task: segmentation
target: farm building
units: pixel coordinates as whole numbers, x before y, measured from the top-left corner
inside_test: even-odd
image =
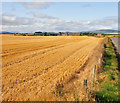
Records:
[[[97,36],[102,36],[102,34],[97,34]]]

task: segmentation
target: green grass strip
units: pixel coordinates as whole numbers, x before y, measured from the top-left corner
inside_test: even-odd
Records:
[[[108,38],[108,43],[106,44],[104,58],[104,63],[103,70],[102,74],[105,75],[105,79],[103,80],[101,80],[103,81],[99,83],[100,89],[97,93],[96,91],[96,93],[97,98],[99,98],[99,100],[108,101],[118,101],[118,73],[119,75],[118,66],[118,62],[115,52],[114,47],[110,38]]]

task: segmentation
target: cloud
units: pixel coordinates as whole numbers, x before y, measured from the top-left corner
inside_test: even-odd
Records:
[[[118,18],[115,16],[108,16],[110,17],[106,17],[104,18],[99,20],[95,20],[91,22],[91,25],[97,25],[108,26],[116,24],[118,24]]]
[[[49,19],[43,22],[44,26],[53,27],[55,31],[81,31],[85,26],[86,30],[89,25],[90,23],[90,21],[81,21],[77,20],[79,21],[73,20],[69,20],[55,19]]]
[[[82,7],[92,7],[92,5],[90,4],[86,4],[82,5]]]
[[[30,2],[32,3],[24,2],[24,4],[25,8],[30,9],[45,9],[49,7],[52,3],[53,2],[47,2],[44,1],[40,2]]]
[[[2,0],[2,2],[27,2],[27,0]]]
[[[82,21],[76,20],[78,21],[74,20],[69,20],[55,19],[49,19],[47,20],[43,23],[48,24],[60,26],[86,26],[90,24],[90,21]]]
[[[35,23],[39,23],[41,21],[39,20],[34,19],[30,18],[18,17],[17,17],[13,15],[9,14],[3,14],[2,17],[2,25],[10,25],[8,26],[15,25],[31,25]]]
[[[94,30],[107,29],[117,29],[115,27],[109,26],[100,26],[102,25],[94,26],[92,25],[88,27],[88,30]]]
[[[53,18],[43,14],[44,15],[40,14],[36,16],[39,16],[37,19],[33,18],[16,17],[16,16],[9,14],[3,14],[2,18],[3,26],[3,31],[20,32],[30,32],[41,31],[45,31],[49,32],[47,31],[56,32],[63,31],[67,32],[65,31],[73,32],[88,31],[102,29],[111,29],[116,28],[117,30],[117,21],[118,23],[117,17],[112,16],[110,17],[106,17],[102,19],[90,21],[88,20],[83,21],[79,20],[66,20],[55,18]],[[38,18],[47,18],[47,19],[40,21]]]
[[[48,15],[36,12],[36,13],[33,14],[34,17],[41,18],[54,19],[55,19],[55,17],[49,16]]]

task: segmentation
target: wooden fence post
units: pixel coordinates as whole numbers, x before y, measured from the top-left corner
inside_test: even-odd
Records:
[[[96,66],[96,64],[93,68],[93,72],[92,79],[92,85],[94,86],[95,72]]]
[[[87,79],[84,79],[84,84],[85,90],[87,93]]]
[[[99,63],[99,67],[101,63],[101,58],[99,58],[98,65]]]
[[[103,55],[102,54],[101,52],[101,59]]]

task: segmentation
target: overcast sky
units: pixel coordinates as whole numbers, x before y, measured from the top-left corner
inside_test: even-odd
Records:
[[[117,29],[118,27],[118,3],[116,2],[28,2],[2,2],[2,15],[1,13],[2,19],[2,31],[19,32],[25,32],[46,31],[57,32],[62,31],[77,32],[94,30],[103,29]]]

